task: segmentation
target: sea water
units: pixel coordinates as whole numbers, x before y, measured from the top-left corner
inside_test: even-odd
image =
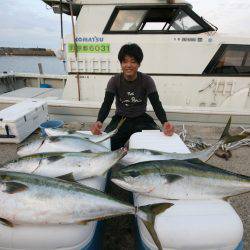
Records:
[[[42,64],[43,73],[46,74],[67,74],[66,70],[64,66],[64,63],[57,58],[56,57],[48,56],[0,56],[0,74],[4,72],[11,73],[11,72],[18,73],[39,73],[38,63]]]

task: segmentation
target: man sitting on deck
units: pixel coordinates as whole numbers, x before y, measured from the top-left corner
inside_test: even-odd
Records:
[[[143,130],[150,130],[159,129],[153,118],[146,113],[147,97],[148,97],[157,117],[163,125],[163,131],[165,135],[171,136],[174,132],[174,128],[172,124],[167,121],[166,114],[159,99],[159,97],[154,80],[149,76],[138,71],[143,58],[143,53],[140,47],[136,44],[125,44],[120,50],[118,56],[123,73],[117,74],[110,79],[107,86],[104,101],[99,111],[97,120],[91,127],[91,132],[97,135],[101,133],[103,122],[109,113],[115,96],[116,98],[116,112],[108,126],[106,127],[105,132],[109,132],[115,129],[122,118],[126,117],[125,121],[116,134],[111,139],[111,150],[115,150],[123,146],[128,140],[133,133],[142,131]]]

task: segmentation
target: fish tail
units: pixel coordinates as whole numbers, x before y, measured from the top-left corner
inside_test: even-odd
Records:
[[[111,135],[108,137],[115,135],[118,131],[121,126],[122,126],[126,119],[126,117],[122,117],[117,126],[114,130],[109,133]]]
[[[122,118],[119,122],[116,129],[118,130],[123,124],[125,122],[126,118],[127,117],[122,117]]]
[[[160,241],[154,227],[155,222],[155,218],[157,215],[162,213],[167,209],[174,205],[175,204],[169,203],[159,203],[161,204],[156,204],[144,206],[140,207],[137,213],[137,216],[141,219],[151,236],[158,249],[161,250],[163,249]]]
[[[226,144],[239,141],[247,137],[248,137],[248,133],[244,133],[233,135],[230,134],[229,131],[231,124],[231,116],[230,116],[228,121],[225,127],[219,140],[222,144]]]
[[[229,130],[231,125],[231,116],[230,116],[226,125],[223,131],[219,140],[220,141],[225,140],[225,138],[232,136],[229,134]]]

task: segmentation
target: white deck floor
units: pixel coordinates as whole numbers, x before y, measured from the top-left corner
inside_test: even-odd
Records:
[[[35,98],[50,99],[57,100],[62,98],[63,89],[45,88],[26,87],[24,88],[19,89],[6,93],[2,94],[1,97],[15,97],[20,98],[18,97],[25,98]]]

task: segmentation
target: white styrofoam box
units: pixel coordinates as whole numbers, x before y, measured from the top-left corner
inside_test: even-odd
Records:
[[[0,224],[0,250],[55,250],[79,250],[83,249],[90,244],[93,239],[96,230],[97,222],[90,222],[85,225],[78,225],[74,224],[70,225],[42,225],[44,226],[36,225],[18,225],[13,228],[6,227]],[[106,177],[102,176],[98,177],[90,178],[80,181],[80,183],[102,191],[104,191],[106,183]],[[110,148],[110,140],[107,140],[99,144],[101,144],[109,148]],[[85,131],[86,133],[90,133],[89,131]]]
[[[230,204],[222,200],[167,200],[150,197],[134,193],[134,202],[136,206],[141,206],[158,203],[171,203],[175,204],[161,214],[156,217],[155,228],[162,245],[165,250],[174,250],[178,249],[193,250],[231,250],[235,249],[241,240],[243,235],[243,226],[239,217]],[[178,135],[166,136],[161,131],[142,131],[131,136],[129,146],[131,148],[141,148],[171,152],[187,153],[189,150]],[[137,219],[140,236],[145,246],[149,249],[157,249],[144,225]]]
[[[32,133],[36,129],[38,128],[40,124],[46,121],[48,117],[48,113],[47,104],[45,101],[29,99],[22,102],[13,105],[5,109],[0,111],[0,142],[13,143],[19,143]]]
[[[162,202],[166,202],[173,203],[174,205],[161,214],[156,217],[155,228],[164,250],[175,250],[179,249],[192,250],[233,250],[237,247],[243,236],[243,226],[239,217],[230,204],[222,200],[178,200],[170,201],[162,200]],[[152,250],[157,249],[147,230],[140,220],[137,219],[139,231],[141,239],[148,249]],[[150,201],[145,197],[141,197],[141,201],[139,198],[135,203],[140,206],[144,203]],[[156,203],[156,200],[152,200],[149,204]]]
[[[134,133],[130,138],[129,143],[129,147],[132,148],[140,148],[160,151],[167,152],[190,153],[190,151],[178,135],[174,133],[172,136],[165,136],[161,131],[157,130],[143,130],[142,132]]]

